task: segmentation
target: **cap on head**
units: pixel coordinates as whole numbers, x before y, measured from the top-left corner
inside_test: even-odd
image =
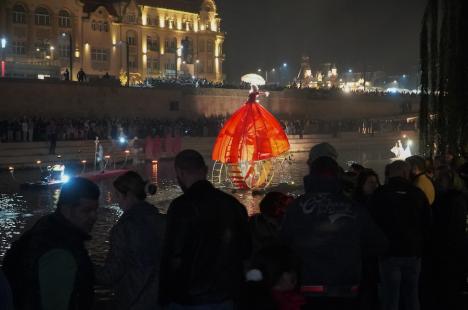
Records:
[[[176,156],[175,161],[175,167],[183,171],[192,172],[203,171],[207,169],[205,162],[201,154],[197,151],[188,149],[182,151]]]
[[[69,206],[75,206],[79,204],[81,199],[98,200],[100,195],[100,191],[97,185],[93,182],[87,179],[79,177],[74,177],[76,178],[71,178],[68,182],[62,185],[60,195],[57,204],[58,208],[66,205]]]
[[[328,157],[336,161],[338,157],[338,154],[335,148],[330,144],[326,142],[315,145],[311,148],[309,152],[309,157],[308,161],[309,165],[314,161],[319,158],[322,157]]]

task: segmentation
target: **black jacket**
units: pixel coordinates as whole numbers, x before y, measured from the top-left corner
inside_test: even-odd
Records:
[[[20,310],[41,309],[41,301],[38,272],[38,267],[39,259],[46,253],[54,249],[62,249],[68,251],[73,257],[77,265],[74,288],[70,299],[69,306],[69,310],[87,310],[91,309],[94,298],[94,276],[92,264],[85,246],[85,242],[91,238],[88,235],[83,233],[66,220],[58,211],[42,218],[29,230],[24,233],[18,240],[13,243],[11,248],[5,256],[3,264],[4,271],[12,287],[15,309]]]
[[[406,257],[421,256],[426,242],[429,236],[431,221],[431,212],[428,200],[422,191],[407,180],[400,178],[391,178],[387,184],[377,189],[372,198],[371,203],[371,213],[377,223],[385,233],[389,241],[389,248],[385,256],[394,257]]]
[[[110,235],[110,250],[103,267],[96,268],[96,281],[100,284],[113,286],[115,294],[115,304],[114,309],[157,309],[158,302],[157,297],[158,292],[159,270],[165,219],[154,206],[146,202],[140,202],[124,213],[112,229]]]
[[[173,201],[168,210],[167,221],[161,269],[160,286],[160,300],[162,304],[173,303],[188,305],[197,305],[218,303],[236,298],[243,280],[243,261],[249,257],[251,250],[251,243],[246,208],[233,197],[215,188],[207,181],[199,181],[191,186],[184,194]]]
[[[362,255],[378,255],[385,250],[387,243],[383,234],[373,221],[365,208],[355,203],[342,193],[339,180],[305,177],[306,194],[298,198],[293,205],[288,207],[281,231],[281,235],[285,242],[301,257],[303,266],[302,275],[303,286],[326,286],[325,295],[346,297],[354,293],[349,289],[360,282]]]

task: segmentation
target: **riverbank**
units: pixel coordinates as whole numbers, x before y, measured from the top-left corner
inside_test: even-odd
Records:
[[[346,154],[346,158],[340,158],[343,165],[346,161],[367,162],[365,161],[386,160],[391,158],[390,150],[398,139],[404,134],[410,139],[417,140],[417,132],[398,132],[370,135],[354,133],[341,133],[337,136],[325,135],[305,135],[302,139],[298,136],[288,136],[291,146],[290,153],[308,152],[312,146],[325,141],[334,145],[340,153]],[[10,167],[19,168],[28,168],[55,162],[76,162],[90,167],[94,166],[95,144],[91,139],[85,141],[58,141],[55,155],[49,155],[48,142],[34,142],[0,143],[0,168],[6,169]],[[124,148],[114,141],[105,140],[101,142],[104,148],[104,155],[108,156],[108,165],[112,167],[114,163],[126,161],[130,162],[144,160],[143,143],[137,148]],[[209,158],[216,138],[212,137],[183,137],[182,142],[182,149],[194,149]],[[175,155],[169,152],[163,152],[160,158],[169,158]],[[417,150],[417,144],[413,149]]]

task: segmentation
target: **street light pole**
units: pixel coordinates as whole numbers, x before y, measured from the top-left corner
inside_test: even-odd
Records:
[[[5,76],[5,71],[6,67],[5,62],[5,51],[7,43],[7,42],[6,38],[2,38],[0,41],[2,51],[1,60],[1,77],[4,78]]]
[[[126,58],[127,76],[126,87],[129,87],[130,85],[130,68],[129,51],[130,51],[128,41],[126,41]]]
[[[74,55],[73,48],[73,44],[72,37],[71,33],[68,34],[69,38],[69,48],[70,46],[69,58],[70,76],[70,80],[73,81],[73,53]]]

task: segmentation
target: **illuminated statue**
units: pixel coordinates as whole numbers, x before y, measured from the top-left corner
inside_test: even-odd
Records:
[[[391,152],[395,154],[394,160],[404,160],[407,158],[412,156],[410,146],[411,146],[411,142],[410,139],[407,143],[407,145],[405,149],[403,146],[401,140],[398,140],[398,141],[395,145],[391,150]]]
[[[236,188],[263,188],[269,185],[273,177],[276,161],[282,155],[288,152],[290,147],[288,139],[279,122],[263,106],[258,103],[257,98],[260,94],[257,85],[252,85],[248,100],[226,123],[220,132],[215,143],[212,155],[212,159],[216,161],[213,171],[213,178],[215,182],[221,182],[223,171],[226,173],[227,177]]]

